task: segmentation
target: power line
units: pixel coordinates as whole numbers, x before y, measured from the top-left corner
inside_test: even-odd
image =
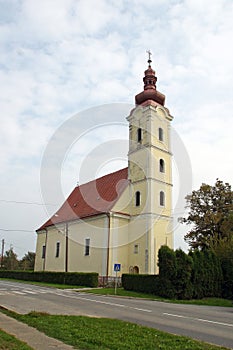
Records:
[[[56,206],[56,204],[48,203],[44,203],[32,202],[20,201],[10,200],[0,199],[0,202],[9,203],[21,204],[34,205],[38,205],[43,206],[47,205],[52,206]]]
[[[31,232],[29,233],[34,232],[33,230],[29,230],[15,229],[6,229],[0,228],[0,231],[9,232]]]

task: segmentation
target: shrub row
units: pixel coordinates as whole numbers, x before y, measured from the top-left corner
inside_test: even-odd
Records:
[[[14,271],[0,270],[0,278],[8,278],[29,281],[44,282],[48,283],[61,284],[72,285],[92,287],[98,287],[98,273],[81,273],[73,272],[75,273],[55,272],[44,272],[22,271]]]
[[[132,291],[148,293],[149,294],[157,294],[158,296],[158,290],[160,285],[159,282],[159,275],[145,275],[127,274],[123,274],[122,277],[122,285],[124,289]]]
[[[159,268],[159,275],[136,275],[124,274],[122,277],[122,285],[124,289],[140,292],[151,293],[162,297],[174,299],[190,299],[194,298],[199,299],[206,297],[222,297],[232,298],[232,293],[226,293],[226,283],[220,261],[212,251],[197,251],[187,254],[180,249],[174,251],[166,246],[160,248],[158,256],[159,260],[158,264]]]

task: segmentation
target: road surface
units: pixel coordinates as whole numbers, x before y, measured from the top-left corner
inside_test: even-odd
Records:
[[[213,307],[169,303],[147,300],[96,295],[70,290],[62,290],[31,285],[8,281],[0,280],[0,305],[20,313],[27,313],[33,310],[47,312],[51,314],[81,315],[114,318],[132,322],[147,326],[175,334],[184,335],[199,340],[227,347],[233,350],[233,308]]]

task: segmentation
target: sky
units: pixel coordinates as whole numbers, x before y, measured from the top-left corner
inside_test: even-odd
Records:
[[[174,194],[175,248],[181,247],[187,249],[182,238],[186,228],[177,223],[177,217],[184,215],[184,202],[176,203],[179,196],[184,196],[204,183],[214,184],[217,178],[233,184],[232,142],[232,89],[233,67],[232,30],[233,0],[63,0],[0,0],[0,102],[1,120],[0,137],[1,141],[0,156],[0,244],[4,238],[6,251],[12,246],[19,258],[29,251],[35,251],[36,241],[36,231],[59,206],[77,184],[126,166],[128,132],[126,118],[134,104],[135,95],[143,90],[142,80],[147,64],[147,49],[152,51],[152,65],[158,78],[157,89],[166,95],[166,106],[174,118],[172,122],[173,134],[179,145],[174,142]],[[59,161],[57,172],[61,186],[62,197],[56,197],[56,186],[50,181],[46,181],[48,174],[46,166],[50,149],[61,155],[59,159],[54,159],[54,168]],[[63,150],[58,135],[65,135],[65,130],[71,135]],[[91,169],[91,160],[104,153],[104,157]],[[184,179],[180,174],[188,169]],[[89,166],[84,165],[89,159]],[[55,174],[51,169],[50,176]]]

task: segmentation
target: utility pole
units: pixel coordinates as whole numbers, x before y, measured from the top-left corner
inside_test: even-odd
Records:
[[[1,253],[1,269],[3,267],[3,263],[4,251],[5,241],[6,240],[2,239],[2,244],[1,248],[2,246]]]

